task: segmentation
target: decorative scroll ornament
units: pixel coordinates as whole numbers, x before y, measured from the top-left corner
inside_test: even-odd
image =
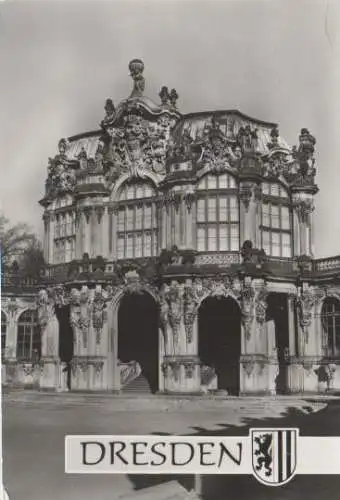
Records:
[[[37,303],[38,317],[38,321],[42,330],[44,330],[52,317],[54,313],[54,302],[52,298],[49,294],[47,290],[40,290],[38,294]]]
[[[251,328],[254,317],[254,301],[255,293],[254,289],[252,285],[251,279],[246,278],[242,284],[241,289],[241,312],[242,322],[244,327],[247,340],[249,340],[251,335]]]
[[[178,338],[180,325],[182,316],[183,303],[182,292],[180,287],[174,285],[170,287],[167,297],[169,308],[168,315],[169,323],[173,331],[175,337]]]
[[[187,341],[189,343],[191,343],[193,339],[193,328],[194,322],[197,316],[198,308],[198,302],[192,287],[186,286],[184,292],[183,302],[184,306],[184,323]]]
[[[160,116],[154,121],[145,120],[137,108],[131,107],[126,110],[123,122],[119,127],[107,129],[106,147],[104,149],[104,162],[107,170],[106,179],[113,180],[123,173],[127,173],[131,176],[145,178],[148,172],[159,174],[165,173],[165,164],[167,152],[167,146],[170,136],[170,131],[176,121],[170,118],[167,114]]]
[[[301,131],[299,138],[299,147],[294,146],[292,149],[292,159],[289,163],[289,169],[283,174],[289,183],[295,186],[310,186],[315,184],[315,177],[316,173],[314,153],[316,140],[305,127]]]
[[[309,328],[312,322],[313,316],[313,310],[316,304],[320,302],[325,295],[323,291],[319,289],[312,289],[307,287],[302,289],[301,294],[297,298],[297,303],[299,314],[299,319],[300,325],[305,335],[306,343],[308,343],[309,335]]]
[[[48,175],[45,186],[46,196],[52,197],[69,192],[72,192],[76,183],[74,164],[67,159],[66,154],[68,144],[65,139],[61,139],[58,144],[59,152],[53,159],[49,157],[48,170]]]
[[[254,370],[256,362],[252,359],[248,359],[250,360],[244,361],[242,363],[243,369],[246,374],[248,378],[250,378]]]
[[[177,285],[173,285],[169,287],[165,287],[161,290],[160,297],[160,318],[165,338],[166,345],[168,340],[167,332],[167,328],[168,324],[171,327],[175,343],[174,348],[176,351],[176,345],[178,345],[180,327],[183,311],[183,293],[181,288]]]
[[[299,200],[294,203],[294,207],[298,216],[300,222],[305,223],[307,223],[309,219],[310,214],[314,211],[314,204],[312,199],[307,199],[305,200]]]
[[[88,335],[91,317],[90,291],[87,287],[83,287],[81,291],[74,289],[71,292],[71,300],[70,321],[72,326],[81,332],[83,339],[83,344],[85,349],[87,347]],[[77,335],[75,335],[75,341],[77,341]]]
[[[236,167],[241,157],[241,151],[239,147],[232,147],[227,140],[221,129],[221,125],[215,116],[213,116],[210,123],[206,123],[203,129],[201,136],[196,139],[194,146],[201,149],[201,153],[197,162],[199,164],[209,164],[211,171],[217,173],[223,172],[231,167]]]
[[[175,108],[176,108],[176,104],[179,96],[178,97],[177,91],[173,88],[169,93],[168,87],[164,86],[160,89],[159,95],[160,99],[163,106],[169,106]]]
[[[16,298],[12,297],[11,297],[6,306],[6,311],[10,316],[14,317],[19,307]]]
[[[262,285],[258,291],[257,290],[255,301],[255,311],[256,321],[261,325],[265,323],[266,317],[267,304],[268,290],[266,286],[267,285]]]
[[[240,147],[243,154],[252,153],[257,152],[258,144],[258,140],[257,129],[252,130],[249,124],[244,127],[241,126],[238,132],[236,139]]]
[[[226,297],[230,296],[236,300],[238,300],[239,294],[238,290],[234,285],[232,278],[228,276],[223,276],[219,278],[197,278],[193,280],[192,287],[193,291],[199,303],[208,296],[219,297]]]
[[[104,323],[107,318],[106,305],[106,301],[103,295],[102,291],[95,290],[92,306],[92,321],[93,327],[96,333],[96,344],[100,344],[100,337]]]

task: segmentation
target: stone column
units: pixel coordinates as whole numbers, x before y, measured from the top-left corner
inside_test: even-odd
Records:
[[[55,215],[51,214],[49,222],[48,241],[48,264],[53,264],[54,262],[54,242],[55,222]]]
[[[91,223],[92,207],[86,206],[87,207],[83,207],[83,226],[84,230],[83,237],[83,244],[82,253],[88,253],[90,257],[91,255]]]
[[[193,191],[188,191],[185,196],[185,214],[186,232],[186,236],[185,245],[187,249],[195,249],[196,247],[194,231],[195,225],[196,224],[195,219],[195,206],[196,208],[195,199],[195,195]]]
[[[240,375],[240,390],[241,394],[257,393],[269,393],[269,367],[270,361],[268,357],[267,344],[266,310],[267,308],[267,297],[268,293],[266,283],[261,279],[253,280],[249,276],[244,278],[243,283],[241,283],[241,306],[242,328],[241,364]]]
[[[297,301],[298,309],[298,332],[299,354],[299,360],[303,368],[302,374],[301,391],[314,392],[318,390],[318,384],[317,369],[322,356],[320,339],[318,337],[316,323],[317,319],[316,312],[316,307],[324,294],[318,290],[313,288],[304,283],[298,295]]]
[[[89,289],[85,284],[81,290],[76,289],[72,289],[70,303],[70,319],[74,334],[74,354],[72,362],[72,373],[71,388],[78,390],[107,390],[108,372],[107,361],[109,349],[108,341],[109,335],[108,330],[106,304],[109,296],[108,292],[102,289],[101,285],[97,285],[95,289]]]
[[[255,192],[256,184],[252,182],[246,181],[241,181],[239,186],[240,208],[240,240],[242,244],[245,240],[250,240],[254,246],[257,239],[257,235],[258,231],[256,230],[257,214],[257,201],[255,197]]]
[[[288,295],[287,298],[288,322],[289,334],[289,347],[288,360],[288,388],[291,393],[299,393],[303,391],[303,387],[302,366],[299,359],[300,352],[299,351],[304,348],[302,343],[303,339],[302,332],[299,332],[299,326],[296,320],[296,295]],[[300,347],[296,345],[296,336],[299,335],[299,339]],[[297,326],[298,331],[295,330]]]
[[[59,323],[55,313],[55,303],[50,294],[45,290],[40,290],[38,297],[38,315],[41,332],[41,353],[40,364],[41,366],[40,381],[39,385],[41,390],[57,390],[59,386],[61,374],[60,372],[61,368],[59,353]]]
[[[194,323],[196,315],[196,305],[189,285],[181,285],[174,281],[170,286],[165,285],[161,293],[161,321],[164,338],[164,348],[165,354],[163,359],[164,377],[164,388],[165,392],[180,393],[188,393],[199,392],[200,388],[200,367],[197,355],[197,350],[193,344],[193,335],[198,332],[194,327]]]
[[[311,225],[312,227],[311,219],[312,221],[311,215],[314,209],[313,203],[313,199],[311,197],[305,198],[298,197],[295,195],[293,201],[294,205],[298,223],[298,232],[296,229],[294,233],[298,233],[300,246],[299,249],[299,255],[313,256],[312,251],[312,244]]]
[[[168,240],[168,212],[167,205],[164,198],[163,200],[162,198],[160,205],[159,204],[160,218],[161,223],[160,242],[160,250],[166,249],[167,248]]]
[[[87,358],[88,354],[88,347],[90,332],[91,311],[90,298],[91,292],[85,284],[80,290],[76,289],[72,289],[70,303],[70,320],[74,335],[74,350],[72,363],[71,384],[71,389],[82,390],[89,390],[88,378],[89,379]]]
[[[50,214],[46,212],[45,212],[43,216],[44,226],[43,248],[43,253],[46,263],[49,263],[49,241],[50,221]]]
[[[104,240],[103,227],[105,226],[105,222],[104,213],[105,210],[103,206],[96,206],[95,211],[95,221],[94,221],[96,228],[95,235],[96,235],[95,239],[94,252],[94,256],[99,256],[99,255],[103,256],[108,254],[103,252],[103,248],[105,248],[104,244]]]

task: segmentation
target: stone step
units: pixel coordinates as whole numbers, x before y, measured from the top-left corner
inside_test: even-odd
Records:
[[[139,376],[134,379],[123,388],[122,393],[136,393],[151,394],[151,389],[148,381],[144,375],[140,374]]]

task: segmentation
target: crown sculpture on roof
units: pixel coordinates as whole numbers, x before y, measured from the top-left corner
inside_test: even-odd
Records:
[[[142,59],[132,59],[128,66],[133,85],[130,96],[116,105],[110,97],[106,99],[104,107],[105,115],[100,125],[102,134],[96,134],[97,150],[93,154],[87,146],[86,139],[81,139],[82,144],[78,147],[72,147],[72,140],[60,139],[58,146],[58,154],[49,160],[45,199],[51,199],[63,193],[73,192],[78,180],[94,173],[102,176],[104,188],[109,190],[121,174],[133,177],[155,176],[155,180],[176,178],[189,175],[194,177],[200,171],[210,171],[216,174],[229,171],[244,179],[253,174],[259,181],[263,178],[272,179],[280,179],[292,187],[316,190],[315,177],[316,173],[314,153],[316,140],[305,127],[300,131],[298,146],[290,148],[281,137],[277,126],[248,117],[237,111],[224,111],[197,113],[181,116],[177,109],[178,92],[163,85],[158,93],[161,103],[157,104],[144,95],[145,86],[144,65]]]

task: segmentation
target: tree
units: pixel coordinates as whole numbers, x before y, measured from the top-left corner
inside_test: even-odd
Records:
[[[19,260],[19,272],[26,278],[37,279],[42,276],[43,271],[45,267],[45,262],[41,245],[40,241],[34,236],[32,240],[24,250]]]
[[[4,215],[0,214],[0,244],[2,271],[8,271],[15,261],[19,264],[19,268],[24,269],[27,265],[30,272],[37,268],[39,261],[41,264],[41,259],[42,253],[40,244],[37,238],[26,223],[21,223],[11,226],[8,219]]]

